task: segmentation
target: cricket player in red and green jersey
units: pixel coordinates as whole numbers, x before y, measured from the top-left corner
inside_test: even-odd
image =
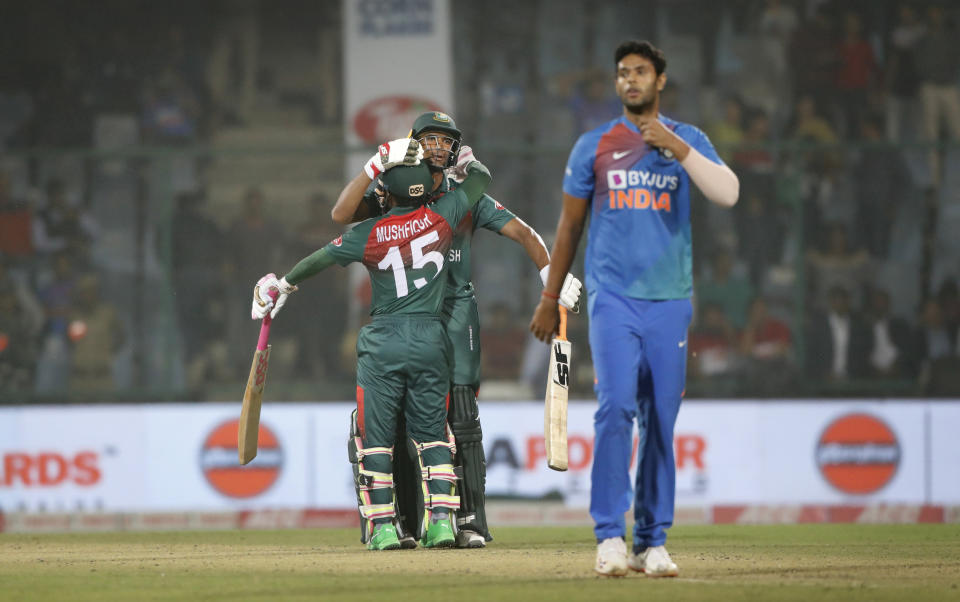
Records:
[[[475,160],[467,168],[468,174],[461,187],[429,206],[422,205],[432,186],[432,176],[425,162],[389,167],[390,149],[381,147],[387,213],[364,221],[297,264],[282,280],[268,274],[255,289],[253,317],[265,316],[273,304],[266,292],[275,287],[282,297],[295,291],[300,282],[334,264],[362,263],[368,270],[372,286],[371,323],[361,329],[358,339],[356,436],[351,439],[350,452],[357,484],[359,509],[365,529],[363,538],[369,549],[396,549],[401,546],[397,535],[392,461],[395,448],[405,452],[408,446],[415,450],[421,482],[423,515],[421,541],[425,547],[452,547],[456,542],[451,515],[461,504],[453,486],[458,477],[452,462],[456,443],[447,428],[447,397],[450,379],[450,347],[441,317],[449,265],[446,257],[453,241],[455,228],[483,194],[492,177],[484,166]],[[402,414],[410,441],[396,442],[397,420]]]

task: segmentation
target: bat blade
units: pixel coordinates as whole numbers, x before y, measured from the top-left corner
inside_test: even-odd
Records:
[[[244,394],[238,432],[238,454],[240,464],[246,465],[256,457],[258,449],[259,426],[263,392],[266,380],[271,346],[268,345],[265,349],[259,349],[255,352]]]
[[[560,307],[561,319],[559,335],[551,341],[548,377],[545,399],[544,426],[545,447],[548,467],[557,471],[567,471],[568,465],[567,422],[570,371],[571,343],[566,338],[566,310]]]
[[[238,454],[240,465],[246,465],[257,456],[260,417],[263,393],[266,379],[271,347],[268,343],[272,318],[268,312],[262,321],[256,349],[244,394],[238,430]],[[267,294],[276,302],[279,292],[272,288]]]

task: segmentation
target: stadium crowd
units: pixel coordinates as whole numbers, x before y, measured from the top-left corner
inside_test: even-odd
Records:
[[[454,56],[459,125],[496,177],[496,196],[542,232],[555,226],[564,150],[577,135],[620,112],[605,60],[592,58],[599,39],[632,37],[630,9],[655,15],[659,38],[675,40],[663,113],[701,124],[741,181],[741,203],[725,214],[694,198],[696,316],[689,334],[691,396],[956,395],[960,390],[960,247],[955,240],[957,147],[940,142],[960,139],[960,55],[955,50],[957,9],[945,1],[861,2],[772,0],[641,2],[633,9],[616,2],[564,2],[591,17],[580,23],[552,23],[531,39],[509,35],[519,17],[547,16],[542,1],[497,12],[454,0],[454,34],[465,40]],[[257,1],[199,7],[183,2],[174,10],[144,3],[108,2],[117,23],[139,25],[103,33],[100,19],[78,5],[40,5],[13,11],[3,48],[30,47],[21,60],[5,62],[0,85],[0,391],[6,400],[88,392],[127,399],[156,388],[199,399],[217,398],[217,385],[232,399],[248,368],[252,346],[243,327],[248,282],[337,236],[329,215],[331,200],[321,192],[304,196],[295,234],[274,218],[268,186],[243,189],[227,213],[207,207],[206,167],[216,158],[187,151],[210,142],[221,131],[256,125],[258,105],[279,76],[262,65],[271,37],[253,35],[269,17]],[[274,369],[307,386],[286,391],[290,398],[317,398],[316,381],[326,383],[322,398],[350,398],[354,330],[347,308],[370,300],[343,275],[322,293],[304,291],[277,326]],[[541,394],[545,361],[524,327],[530,293],[486,284],[514,277],[503,262],[476,260],[474,269],[480,295],[487,376],[494,381],[527,384],[527,396]],[[156,169],[162,160],[122,155],[128,149],[166,148],[183,163],[162,177],[178,179],[166,212],[155,203],[164,188]],[[313,98],[282,97],[281,107],[309,106],[311,123],[343,123],[339,106],[320,91]],[[585,351],[578,359],[575,394],[590,396],[592,376]],[[575,42],[572,56],[557,52],[546,31]],[[570,335],[586,342],[586,319],[574,319]],[[309,10],[337,16],[339,2],[327,1]],[[464,30],[464,23],[488,25],[484,40]],[[173,361],[161,382],[150,380],[156,366]],[[263,240],[293,241],[264,253]],[[542,162],[530,148],[556,148]],[[28,44],[37,31],[46,44]],[[687,49],[688,39],[708,41]],[[290,2],[292,13],[308,3]]]

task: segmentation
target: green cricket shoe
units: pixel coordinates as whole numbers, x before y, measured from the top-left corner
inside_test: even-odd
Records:
[[[401,545],[397,535],[396,527],[390,523],[377,525],[371,538],[367,545],[367,549],[376,551],[400,549]]]
[[[425,548],[447,548],[456,546],[456,539],[451,524],[451,518],[447,518],[436,522],[430,521],[427,528],[426,534],[422,542]]]

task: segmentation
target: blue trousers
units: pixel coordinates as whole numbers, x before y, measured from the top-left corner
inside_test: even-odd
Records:
[[[595,523],[597,541],[626,534],[624,516],[633,498],[635,523],[633,545],[635,551],[666,543],[666,529],[672,525],[674,513],[675,473],[673,433],[685,385],[687,331],[692,315],[692,305],[689,299],[655,301],[634,299],[599,290],[589,294],[590,341],[596,378],[595,390],[599,404],[594,419],[594,457],[591,475],[591,515]],[[635,491],[631,491],[629,469],[631,460],[633,425],[636,419],[639,429]]]

